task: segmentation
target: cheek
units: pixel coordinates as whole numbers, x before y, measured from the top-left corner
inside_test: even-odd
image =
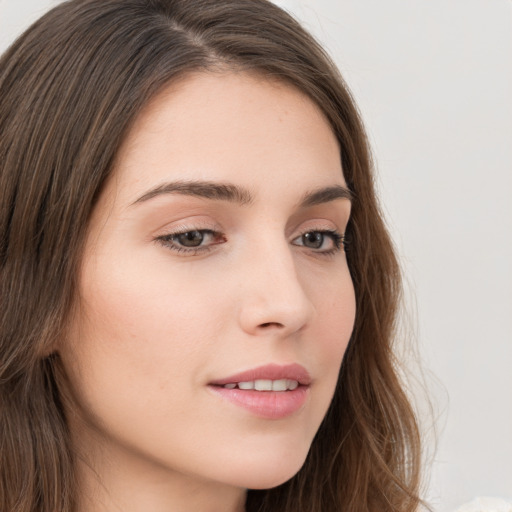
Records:
[[[329,333],[327,339],[332,340],[332,350],[341,354],[342,357],[352,333],[355,321],[356,310],[354,289],[351,280],[348,280],[342,290],[333,294],[330,301],[326,302],[325,307],[326,311],[326,325],[328,325]]]
[[[186,393],[185,385],[201,378],[200,369],[208,357],[207,347],[211,342],[214,320],[207,302],[197,300],[201,296],[191,280],[166,279],[158,265],[146,266],[143,273],[138,265],[128,266],[126,258],[122,269],[114,265],[88,267],[82,277],[82,284],[79,317],[70,336],[70,343],[61,353],[81,401],[87,404],[103,403],[106,408],[109,401],[121,403],[125,400],[127,405],[133,408],[158,400],[163,396],[176,398],[177,394],[163,393],[165,389],[182,389],[182,395]]]
[[[356,310],[354,287],[347,267],[323,281],[323,286],[310,286],[309,291],[317,313],[310,337],[308,339],[309,343],[304,343],[304,350],[307,354],[307,358],[322,377],[317,384],[317,400],[314,405],[316,412],[316,418],[322,420],[332,399],[335,390],[342,361],[353,330]]]
[[[309,292],[315,307],[317,315],[315,323],[319,332],[317,338],[318,342],[323,348],[323,352],[327,362],[333,357],[333,362],[326,367],[334,366],[334,361],[341,361],[354,327],[356,309],[354,288],[347,266],[323,280],[321,287],[314,282],[309,288]]]
[[[189,269],[184,266],[172,267],[164,254],[157,258],[149,258],[143,252],[129,258],[123,255],[118,255],[123,265],[116,265],[116,258],[102,258],[110,264],[98,265],[85,274],[82,280],[83,301],[92,324],[99,325],[102,329],[110,330],[111,339],[123,342],[133,339],[149,338],[157,342],[161,338],[177,340],[187,336],[197,328],[197,319],[203,318],[207,319],[211,312],[210,305],[218,302],[218,289],[214,286],[206,286],[207,294],[205,292],[205,283]]]
[[[326,369],[326,376],[329,375],[329,379],[333,394],[337,381],[339,372],[344,355],[354,327],[356,311],[355,294],[352,282],[347,270],[341,281],[344,285],[332,289],[331,294],[325,294],[322,300],[321,315],[323,319],[322,324],[325,330],[319,335],[319,339],[322,340],[323,348],[321,354],[322,360],[318,363]]]
[[[176,291],[177,281],[169,282],[162,279],[162,273],[146,271],[141,279],[140,272],[121,270],[111,267],[101,272],[96,269],[94,280],[84,275],[80,315],[70,336],[70,343],[63,349],[61,354],[79,413],[76,419],[75,432],[101,432],[101,438],[110,443],[113,439],[157,459],[163,454],[170,460],[181,464],[186,457],[169,456],[180,451],[173,440],[177,439],[190,450],[200,432],[197,427],[204,425],[206,419],[190,408],[190,403],[199,403],[198,411],[208,411],[207,405],[198,400],[197,390],[204,379],[204,369],[208,364],[215,335],[215,321],[207,302],[197,300],[198,292],[192,285],[187,287],[180,281],[182,292]],[[88,437],[80,438],[86,443]]]

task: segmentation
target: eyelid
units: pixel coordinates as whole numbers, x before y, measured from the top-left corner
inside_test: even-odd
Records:
[[[189,231],[200,230],[222,231],[223,228],[215,221],[208,216],[203,215],[199,216],[194,215],[189,217],[178,219],[172,222],[168,222],[152,232],[152,238],[155,238],[171,234],[178,234]]]

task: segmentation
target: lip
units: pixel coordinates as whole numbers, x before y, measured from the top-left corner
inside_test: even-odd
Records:
[[[270,420],[277,420],[286,418],[303,408],[308,397],[312,380],[306,369],[298,364],[282,365],[270,364],[245,371],[213,381],[208,384],[209,389],[227,401],[257,417]],[[259,379],[274,380],[287,379],[299,381],[299,385],[296,389],[284,391],[264,391],[233,389],[222,387],[226,384],[258,380]]]
[[[259,379],[267,379],[271,380],[288,379],[298,381],[301,386],[309,386],[312,380],[307,370],[299,364],[290,364],[286,365],[272,364],[261,366],[223,378],[210,382],[211,386],[222,386],[231,383],[253,381]]]

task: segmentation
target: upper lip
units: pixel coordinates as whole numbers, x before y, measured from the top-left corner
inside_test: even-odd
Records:
[[[307,370],[299,364],[289,364],[285,365],[273,364],[267,364],[223,378],[210,382],[210,385],[222,386],[230,383],[247,382],[258,380],[278,380],[285,379],[297,381],[301,385],[310,385],[312,380]]]

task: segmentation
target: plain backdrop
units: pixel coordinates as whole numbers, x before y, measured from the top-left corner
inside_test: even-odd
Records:
[[[437,416],[438,450],[431,466],[427,496],[436,511],[447,512],[479,495],[496,496],[512,500],[512,65],[512,0],[275,0],[280,5],[292,12],[320,39],[338,64],[360,107],[368,129],[376,161],[377,181],[387,218],[405,273],[409,316],[413,321],[425,368],[438,379],[431,392]],[[57,2],[46,0],[0,0],[0,50],[4,49],[32,21]]]

